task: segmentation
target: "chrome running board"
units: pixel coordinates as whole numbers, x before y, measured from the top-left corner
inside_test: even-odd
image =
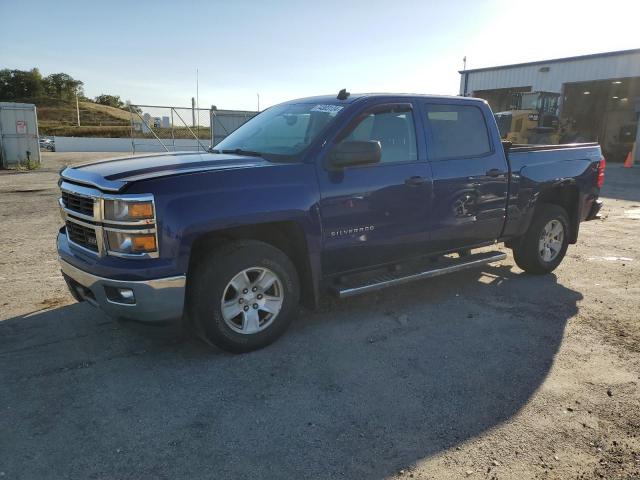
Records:
[[[332,287],[333,293],[340,298],[345,298],[419,280],[443,275],[481,266],[490,263],[500,261],[506,258],[506,254],[498,251],[484,252],[456,258],[445,257],[437,263],[421,268],[414,268],[385,273],[362,280],[358,282],[344,278],[337,284]]]

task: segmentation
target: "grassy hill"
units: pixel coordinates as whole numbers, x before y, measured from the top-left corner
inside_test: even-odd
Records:
[[[89,114],[98,116],[102,115],[110,117],[124,121],[128,124],[130,122],[131,114],[129,111],[118,108],[110,107],[112,106],[103,105],[91,102],[80,102],[79,104],[81,111],[81,116],[83,111],[85,111]]]
[[[34,103],[37,107],[39,134],[44,135],[87,137],[131,137],[131,115],[130,111],[85,101],[79,103],[81,128],[77,126],[77,115],[75,103],[47,97],[39,97],[20,100],[26,103]],[[194,138],[187,128],[177,126],[173,129],[161,128],[154,128],[155,133],[162,138]],[[210,129],[201,126],[198,131],[200,139],[210,139]],[[139,138],[154,138],[153,134],[134,131],[135,136]],[[134,114],[134,121],[139,121],[139,117]]]
[[[41,135],[87,136],[125,137],[130,135],[130,121],[131,113],[125,110],[88,102],[79,102],[81,128],[77,126],[77,117],[76,106],[74,102],[70,103],[65,101],[46,97],[24,99],[25,102],[36,104],[38,117],[39,130]]]

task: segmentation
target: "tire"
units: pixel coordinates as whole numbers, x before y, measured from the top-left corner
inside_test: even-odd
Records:
[[[284,333],[290,324],[298,305],[300,293],[298,274],[292,261],[280,250],[263,242],[252,240],[242,240],[229,243],[203,255],[196,264],[190,283],[187,307],[192,324],[205,340],[228,352],[242,353],[260,349],[272,343]]]
[[[566,254],[570,230],[568,216],[566,212],[562,207],[551,204],[540,204],[536,209],[531,225],[523,237],[513,247],[514,258],[517,265],[526,272],[532,274],[547,274],[556,269]],[[557,234],[559,227],[562,231],[561,236]]]

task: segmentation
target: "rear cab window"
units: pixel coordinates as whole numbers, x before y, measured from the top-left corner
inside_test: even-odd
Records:
[[[426,104],[427,125],[429,129],[428,142],[428,152],[431,160],[442,160],[452,158],[463,158],[484,156],[492,152],[488,128],[482,111],[479,107],[472,105],[448,104]]]

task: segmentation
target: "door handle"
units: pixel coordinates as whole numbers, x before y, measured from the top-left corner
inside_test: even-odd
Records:
[[[426,182],[426,178],[425,177],[417,176],[413,176],[408,178],[403,182],[407,185],[410,186],[416,186],[424,184]]]
[[[506,172],[501,170],[497,168],[495,168],[488,170],[486,173],[487,176],[492,177],[499,177],[505,175]]]

